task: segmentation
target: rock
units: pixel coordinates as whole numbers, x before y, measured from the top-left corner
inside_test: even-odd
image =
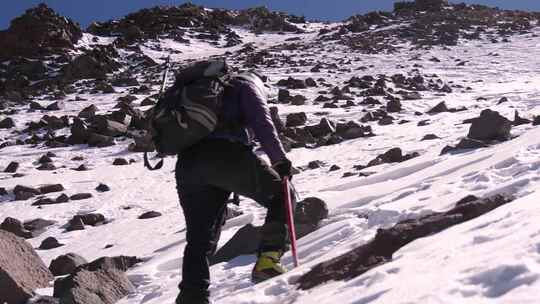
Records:
[[[41,193],[42,194],[46,194],[56,192],[60,192],[65,190],[62,184],[49,184],[49,185],[45,185],[40,187],[39,190]]]
[[[535,116],[533,121],[533,125],[540,125],[540,114],[539,116]]]
[[[337,171],[341,169],[342,168],[337,165],[332,165],[329,170],[330,172],[335,171]]]
[[[84,230],[84,224],[81,218],[77,216],[75,216],[69,221],[65,228],[67,232],[72,231],[80,230]]]
[[[47,155],[45,155],[41,156],[38,160],[38,162],[39,164],[52,163],[53,161],[51,157]]]
[[[416,152],[410,154],[404,155],[403,156],[402,150],[399,148],[393,148],[378,156],[374,159],[369,162],[367,166],[368,167],[375,166],[386,163],[396,163],[406,161],[418,156],[420,155]]]
[[[305,81],[305,82],[308,87],[317,87],[317,83],[316,82],[313,78],[309,77],[311,78],[307,78]]]
[[[112,120],[110,120],[102,116],[94,116],[91,120],[90,129],[97,133],[101,135],[108,136],[112,137],[125,135],[127,131],[127,127],[125,124]]]
[[[291,77],[287,78],[289,79],[283,79],[279,81],[278,81],[277,85],[280,86],[284,86],[288,88],[289,89],[303,89],[307,88],[306,82],[303,80],[299,79],[295,79]]]
[[[90,169],[84,164],[82,164],[76,168],[75,168],[72,170],[79,171],[87,171]]]
[[[32,235],[37,236],[44,232],[46,228],[56,223],[55,221],[47,220],[39,218],[38,219],[34,219],[29,221],[24,222],[23,225],[24,229],[25,229],[32,232]]]
[[[287,115],[286,120],[286,127],[295,127],[304,125],[307,121],[307,116],[304,112],[301,112],[297,113],[292,113]]]
[[[12,233],[17,236],[26,239],[33,238],[34,236],[31,231],[25,229],[21,221],[18,220],[14,218],[8,217],[6,217],[0,226],[0,230],[3,230]]]
[[[51,104],[46,107],[46,110],[53,111],[62,110],[66,107],[65,106],[64,102],[60,101],[58,101]]]
[[[441,102],[427,112],[429,114],[436,114],[444,112],[450,112],[450,111],[446,105],[447,104],[443,101]]]
[[[95,116],[98,109],[95,105],[92,104],[92,105],[85,107],[80,113],[79,111],[78,117],[87,119],[91,118]]]
[[[236,234],[224,245],[210,258],[210,265],[212,265],[223,262],[228,261],[236,257],[243,255],[249,255],[257,252],[261,238],[261,227],[256,227],[251,224],[248,224],[238,230]]]
[[[66,203],[68,202],[70,198],[65,194],[62,194],[56,198],[55,201],[57,204],[60,203]]]
[[[291,98],[289,90],[283,89],[279,89],[278,94],[278,102],[281,103],[288,103],[290,102],[292,97]]]
[[[45,163],[37,167],[36,170],[45,171],[52,171],[57,169],[55,165],[53,163],[47,162],[49,163]]]
[[[135,290],[135,288],[126,276],[125,271],[135,263],[141,261],[133,257],[119,257],[111,258],[107,257],[101,258],[90,263],[79,266],[66,278],[57,279],[54,284],[54,291],[53,296],[59,298],[61,303],[72,304],[113,304]]]
[[[89,146],[94,147],[105,147],[115,145],[115,143],[113,137],[95,133],[90,132],[88,135],[87,142]]]
[[[291,104],[294,105],[298,106],[305,105],[306,103],[306,97],[302,95],[296,95],[292,97]]]
[[[140,106],[152,106],[156,104],[156,101],[154,99],[150,98],[146,98],[141,101]]]
[[[442,155],[450,152],[462,150],[469,150],[482,148],[489,147],[489,145],[482,141],[468,138],[464,138],[455,146],[447,146],[442,149],[441,154]]]
[[[374,238],[363,245],[337,257],[319,264],[300,277],[297,283],[302,290],[310,289],[325,282],[332,281],[349,280],[392,260],[393,254],[406,245],[417,239],[438,233],[450,227],[476,218],[512,201],[511,196],[501,194],[481,199],[471,196],[465,198],[456,203],[454,208],[446,212],[435,213],[415,219],[404,220],[390,228],[378,229]]]
[[[8,117],[9,118],[5,118],[2,120],[0,120],[0,129],[9,129],[15,127],[15,123],[14,123],[13,119]]]
[[[71,144],[83,144],[87,143],[89,136],[89,132],[85,122],[78,118],[75,118],[71,127],[71,135],[67,141]]]
[[[43,250],[47,250],[57,248],[65,245],[60,243],[59,243],[57,239],[53,237],[49,237],[42,241],[42,242],[39,247],[39,249]]]
[[[38,6],[28,10],[21,16],[16,18],[12,21],[8,30],[0,32],[0,57],[5,59],[18,56],[31,58],[60,52],[64,52],[68,49],[73,49],[75,44],[82,36],[82,32],[79,26],[70,19],[58,15],[51,9],[44,4],[39,4]]]
[[[510,133],[512,126],[512,122],[502,116],[498,112],[488,109],[481,111],[480,117],[474,119],[469,130],[468,137],[472,139],[483,140],[508,140],[510,137]]]
[[[100,183],[96,188],[95,190],[99,192],[105,192],[110,191],[110,187],[105,184]]]
[[[114,58],[119,56],[112,44],[107,46],[94,46],[91,50],[87,50],[84,54],[80,55],[67,65],[64,66],[61,70],[63,74],[63,79],[67,82],[73,82],[82,79],[93,79],[102,80],[106,79],[108,73],[112,73],[120,68],[121,66]],[[100,85],[103,92],[110,92],[115,90],[108,84],[104,83]],[[96,89],[99,89],[99,85],[96,84]]]
[[[345,139],[353,139],[362,137],[366,137],[373,136],[372,130],[370,126],[362,126],[357,123],[353,121],[350,121],[346,123],[339,123],[336,127],[336,133],[341,137]]]
[[[76,268],[80,266],[88,263],[86,259],[74,253],[67,253],[67,254],[59,256],[56,259],[52,260],[49,269],[54,276],[59,276],[71,274]]]
[[[41,194],[41,192],[37,189],[25,186],[17,185],[14,189],[13,191],[15,195],[15,200],[26,200],[37,195]]]
[[[314,197],[308,197],[302,201],[297,203],[294,216],[295,220],[295,226],[297,233],[297,237],[300,238],[318,229],[322,220],[327,218],[329,214],[329,210],[327,204],[322,200],[318,198]]]
[[[396,99],[388,102],[386,108],[387,112],[391,113],[400,112],[401,112],[402,108],[401,102],[397,99]]]
[[[117,158],[113,161],[113,165],[116,166],[120,166],[129,165],[129,163],[126,159],[122,158]]]
[[[96,226],[104,224],[106,220],[104,215],[103,215],[99,213],[88,213],[90,214],[78,215],[74,216],[73,219],[80,218],[84,225]]]
[[[153,211],[149,211],[142,214],[137,218],[142,219],[148,219],[162,216],[163,215],[159,212]]]
[[[323,164],[323,162],[316,160],[314,161],[310,161],[307,166],[308,168],[313,170],[314,169],[320,168]]]
[[[0,187],[0,196],[8,195],[8,193],[6,189],[2,187]]]
[[[12,162],[8,164],[8,165],[4,170],[5,173],[14,173],[18,170],[19,166],[19,163],[17,162]]]
[[[91,198],[92,196],[92,194],[90,193],[77,193],[79,194],[75,194],[69,197],[70,200],[74,200],[74,201],[78,200],[82,200]]]
[[[306,127],[307,129],[313,136],[318,138],[327,136],[332,134],[336,132],[336,129],[334,125],[331,121],[326,118],[322,118],[318,125],[308,126]]]
[[[498,105],[502,104],[503,103],[507,102],[510,100],[506,97],[501,97],[503,98],[500,98],[497,104]]]
[[[428,134],[424,136],[421,140],[423,141],[428,140],[432,140],[439,139],[441,138],[434,134]]]
[[[11,233],[0,230],[0,260],[0,303],[24,303],[32,296],[35,289],[48,287],[49,281],[53,280],[53,276],[43,263],[30,244]]]
[[[516,109],[514,117],[514,121],[512,122],[513,126],[517,126],[526,124],[530,124],[531,122],[531,120],[520,117],[520,116],[517,110]]]

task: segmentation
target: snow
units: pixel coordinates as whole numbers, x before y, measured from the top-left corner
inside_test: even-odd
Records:
[[[221,304],[318,303],[364,304],[371,303],[495,303],[514,304],[537,303],[540,292],[540,180],[540,129],[529,124],[513,128],[514,139],[488,148],[440,156],[441,149],[465,136],[469,127],[461,121],[475,116],[488,107],[511,119],[516,109],[527,119],[540,114],[540,60],[533,51],[538,49],[540,38],[529,35],[513,36],[510,43],[494,44],[485,41],[463,42],[451,49],[407,50],[389,55],[359,55],[337,45],[315,45],[311,52],[283,51],[297,59],[323,59],[327,62],[358,58],[345,66],[352,71],[337,74],[308,72],[311,66],[301,66],[297,72],[285,67],[265,70],[273,82],[286,77],[324,77],[335,87],[354,76],[401,73],[412,70],[413,63],[420,63],[422,74],[438,74],[443,81],[472,87],[441,96],[437,93],[424,92],[421,100],[403,102],[404,112],[394,115],[399,119],[408,119],[409,123],[386,126],[371,124],[377,136],[346,141],[342,144],[314,149],[296,149],[288,154],[297,167],[316,159],[327,164],[319,169],[304,171],[293,178],[301,197],[316,196],[326,200],[331,210],[321,229],[299,240],[300,267],[272,280],[255,285],[250,282],[250,272],[256,257],[246,255],[212,267],[212,300]],[[75,252],[90,260],[103,256],[136,255],[146,261],[127,272],[136,287],[135,292],[118,303],[173,303],[181,277],[182,253],[185,246],[185,223],[178,202],[173,172],[175,159],[167,159],[163,170],[149,172],[142,166],[141,155],[127,152],[127,140],[115,146],[101,149],[78,146],[50,149],[41,147],[21,146],[8,147],[0,150],[1,166],[16,160],[23,165],[18,171],[26,176],[16,178],[0,172],[0,186],[9,189],[17,185],[63,184],[68,195],[91,191],[91,199],[37,208],[31,206],[32,201],[12,202],[10,197],[0,197],[0,221],[7,217],[14,217],[24,221],[40,217],[58,221],[41,236],[28,241],[36,248],[45,237],[53,236],[66,246],[38,252],[47,265],[60,254]],[[401,220],[451,208],[455,202],[467,195],[484,196],[503,192],[513,194],[516,200],[481,217],[411,243],[397,252],[392,261],[351,280],[328,283],[307,291],[297,290],[294,282],[313,266],[351,250],[372,238],[378,228],[390,226]],[[173,49],[173,60],[178,61],[221,54],[241,48],[224,48],[196,40],[188,45],[165,39],[141,47],[142,52],[160,62]],[[422,156],[400,164],[387,164],[363,170],[376,173],[368,177],[355,176],[342,178],[342,174],[397,145],[407,153],[418,151]],[[224,228],[220,245],[224,244],[242,226],[249,223],[260,224],[266,211],[252,201],[243,198],[240,208],[245,214],[229,221]],[[246,42],[252,42],[260,49],[277,45],[292,37],[301,37],[305,43],[316,40],[317,24],[308,33],[285,35],[271,34],[255,35],[236,29]],[[118,94],[82,95],[88,102],[66,102],[66,108],[54,115],[75,115],[91,101],[102,111],[112,108],[124,89],[118,88]],[[104,225],[64,234],[63,226],[74,214],[99,211],[112,221]],[[281,115],[305,110],[311,123],[319,122],[321,107],[309,104],[305,106],[278,105]],[[364,114],[361,107],[321,110],[334,120],[357,120]],[[34,162],[47,151],[56,153],[55,164],[63,167],[53,172],[36,172]],[[415,117],[414,111],[425,112],[441,101],[445,101],[449,107],[467,106],[467,111]],[[12,114],[19,130],[26,122],[39,120],[44,112]],[[111,165],[115,157],[133,158],[136,164],[116,167]],[[164,216],[146,220],[136,218],[149,209],[159,211]],[[313,100],[323,87],[298,92]],[[93,189],[102,182],[112,187],[110,192],[98,193]],[[93,170],[82,172],[70,170],[85,162]],[[422,136],[431,133],[438,135],[441,140],[421,141]],[[287,267],[292,267],[291,255],[287,253],[282,260]],[[0,130],[0,139],[15,136],[6,130]],[[343,169],[328,173],[331,164],[337,164]],[[430,125],[418,127],[417,122],[430,119]],[[496,104],[502,96],[507,96],[511,102]],[[92,37],[86,33],[82,44],[91,42]],[[464,66],[456,66],[456,58],[468,63]],[[52,294],[52,288],[40,290],[43,294]],[[358,72],[358,66],[371,66],[365,71]],[[75,156],[84,156],[84,161],[70,160]],[[428,61],[435,55],[441,62]],[[419,55],[420,61],[409,61]],[[104,44],[113,42],[100,40]]]

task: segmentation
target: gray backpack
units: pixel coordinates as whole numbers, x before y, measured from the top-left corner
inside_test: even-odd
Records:
[[[228,67],[224,60],[197,62],[180,71],[173,86],[166,90],[155,106],[150,110],[148,118],[149,129],[156,151],[163,155],[175,155],[194,145],[214,131],[218,124],[219,112],[221,108],[223,94],[229,78]],[[156,170],[161,168],[163,164],[163,159],[154,167],[149,164],[146,152],[144,158],[145,166],[151,170]]]

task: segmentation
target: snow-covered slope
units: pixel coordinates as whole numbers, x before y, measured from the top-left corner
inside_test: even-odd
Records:
[[[314,149],[300,148],[288,153],[294,164],[300,167],[316,159],[326,164],[317,169],[303,171],[293,179],[301,197],[316,196],[325,200],[330,208],[330,215],[319,230],[299,240],[300,267],[278,278],[256,285],[249,280],[255,256],[244,256],[212,267],[212,299],[218,304],[309,303],[520,303],[539,303],[540,288],[540,128],[531,124],[514,127],[512,140],[486,148],[440,156],[441,149],[467,135],[469,126],[461,121],[477,116],[485,107],[495,110],[512,120],[515,111],[528,118],[540,114],[540,41],[538,28],[531,34],[513,36],[510,43],[494,44],[484,40],[464,42],[453,48],[435,47],[429,50],[410,49],[406,44],[399,53],[367,55],[354,52],[344,46],[330,42],[321,45],[316,39],[316,33],[323,25],[311,24],[305,34],[252,34],[238,30],[244,42],[250,42],[260,49],[269,49],[283,43],[301,43],[309,48],[279,51],[282,56],[336,64],[344,70],[337,73],[309,71],[313,65],[299,65],[295,67],[260,67],[273,82],[290,76],[298,78],[325,78],[332,86],[341,85],[353,76],[404,73],[416,69],[423,75],[437,74],[444,82],[456,85],[452,93],[424,92],[420,100],[403,101],[404,110],[393,116],[409,122],[384,126],[369,122],[376,136],[356,139]],[[85,192],[94,194],[90,199],[36,208],[31,201],[13,201],[10,195],[0,197],[0,222],[8,216],[24,220],[43,218],[58,222],[30,243],[36,247],[47,237],[54,236],[65,245],[56,249],[37,251],[47,264],[60,254],[75,252],[90,260],[103,256],[135,255],[146,260],[127,274],[138,289],[119,303],[172,303],[176,296],[185,241],[185,223],[177,199],[174,177],[174,159],[167,159],[164,169],[153,173],[142,167],[142,155],[129,152],[127,140],[109,148],[90,148],[83,146],[37,149],[28,145],[7,147],[0,150],[1,166],[17,160],[24,176],[15,178],[10,174],[0,172],[0,187],[10,189],[17,185],[63,184],[68,195]],[[472,193],[480,197],[503,192],[516,196],[516,200],[486,215],[438,234],[415,241],[398,251],[391,262],[349,281],[332,282],[307,291],[298,290],[294,282],[316,264],[328,260],[362,244],[373,236],[378,228],[391,226],[400,220],[448,209],[461,198]],[[224,48],[196,42],[189,47],[167,40],[159,40],[160,48],[153,45],[140,46],[142,51],[159,62],[175,48],[174,60],[194,59],[236,51],[242,47]],[[75,115],[91,102],[104,112],[112,108],[128,89],[116,88],[117,94],[69,94],[65,99],[84,98],[87,102],[67,102],[64,110],[54,111],[54,115]],[[344,178],[343,174],[397,145],[406,152],[419,152],[421,156],[399,164],[387,164],[364,169],[373,175],[361,177],[356,174]],[[239,209],[245,214],[229,221],[224,228],[220,244],[224,244],[242,226],[249,223],[260,224],[266,211],[247,199],[243,199]],[[277,105],[282,116],[303,110],[313,124],[320,119],[321,106],[311,103],[323,88],[297,90],[308,98],[306,106]],[[105,225],[64,233],[64,225],[74,214],[101,212],[111,221]],[[324,116],[334,120],[357,120],[364,115],[365,107],[322,109]],[[55,163],[61,168],[54,171],[36,171],[34,162],[47,151],[56,153]],[[442,100],[451,108],[467,107],[466,111],[415,116],[415,112],[425,113]],[[22,111],[11,116],[18,126],[40,119],[42,113]],[[163,216],[146,220],[136,218],[147,210],[158,210]],[[135,160],[130,166],[111,166],[117,156]],[[98,194],[94,189],[100,183],[109,184],[111,191]],[[85,162],[91,170],[82,172],[70,170]],[[420,141],[425,134],[435,134],[441,139]],[[292,267],[291,255],[287,253],[283,259],[285,266]],[[8,138],[13,134],[0,129],[0,137]],[[337,165],[343,169],[329,172],[330,165]],[[422,120],[430,120],[426,126],[417,126]],[[498,104],[501,97],[507,97],[510,101]],[[86,34],[85,41],[90,43],[92,35]],[[41,290],[43,294],[53,293],[51,289]],[[82,156],[84,160],[71,160],[76,156]],[[145,95],[136,95],[141,101]]]

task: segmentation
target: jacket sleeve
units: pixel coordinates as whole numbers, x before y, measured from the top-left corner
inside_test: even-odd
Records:
[[[263,93],[252,85],[245,82],[242,82],[239,94],[240,105],[244,113],[247,125],[254,133],[256,138],[260,143],[264,151],[268,156],[272,164],[287,158],[285,152],[274,125],[271,116],[267,103],[267,97],[263,95]]]

